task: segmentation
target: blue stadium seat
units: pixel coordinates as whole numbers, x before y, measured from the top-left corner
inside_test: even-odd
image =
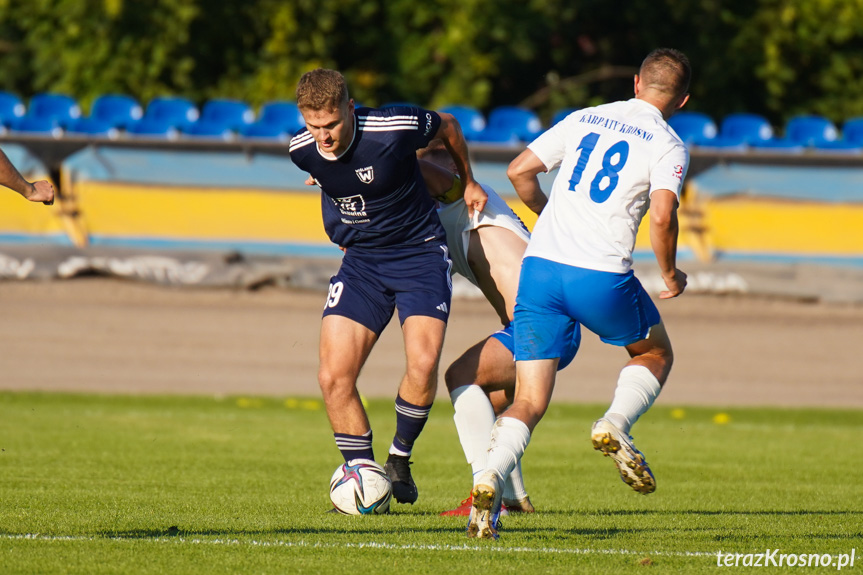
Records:
[[[856,142],[845,140],[834,140],[832,141],[823,141],[814,143],[811,151],[826,154],[833,154],[854,155],[863,153],[863,142]]]
[[[711,117],[706,114],[699,112],[678,112],[669,119],[668,123],[677,134],[686,144],[702,145],[708,145],[709,142],[717,137],[718,132],[716,124]]]
[[[45,136],[56,138],[61,138],[63,134],[63,130],[54,119],[50,118],[29,116],[29,114],[12,120],[9,127],[12,132],[21,133],[32,135]]]
[[[115,128],[124,129],[133,122],[140,120],[143,116],[143,108],[135,99],[127,95],[113,94],[108,94],[97,97],[93,102],[90,112],[90,118],[108,123]]]
[[[466,140],[470,141],[475,139],[477,135],[483,131],[486,127],[486,121],[482,113],[477,109],[469,106],[461,105],[453,105],[442,107],[439,111],[453,115],[460,125],[463,133]]]
[[[727,115],[722,121],[720,128],[720,136],[726,138],[739,139],[749,144],[766,141],[773,138],[773,130],[766,118],[757,114],[741,113]]]
[[[220,122],[200,120],[182,129],[183,135],[194,138],[199,138],[218,139],[228,141],[234,139],[234,131],[224,124]]]
[[[240,135],[244,138],[262,139],[286,142],[290,140],[292,133],[288,133],[284,127],[263,121],[259,121],[248,125],[240,130]]]
[[[517,146],[522,142],[517,134],[511,129],[506,129],[488,127],[475,136],[473,142],[505,146]]]
[[[236,100],[220,99],[214,99],[205,103],[198,121],[182,128],[183,134],[191,137],[204,138],[216,138],[229,141],[235,137],[235,132],[248,125],[254,121],[254,113],[250,106],[244,102]]]
[[[564,108],[556,111],[551,120],[551,126],[555,125],[564,119],[569,115],[574,112],[579,110],[581,108]]]
[[[0,91],[0,125],[7,126],[13,120],[24,116],[26,112],[26,108],[20,98],[12,93]]]
[[[754,151],[762,152],[792,154],[802,153],[806,147],[799,142],[785,138],[773,138],[773,139],[762,141],[755,141],[750,143],[750,149]]]
[[[140,120],[129,125],[125,131],[133,137],[148,138],[156,138],[174,140],[178,138],[179,132],[171,120],[163,119],[153,119],[145,117]]]
[[[797,142],[805,146],[811,146],[821,142],[835,141],[839,135],[834,123],[825,117],[810,115],[793,116],[787,123],[785,133],[787,139]]]
[[[81,117],[81,109],[77,102],[72,97],[62,94],[42,93],[33,96],[30,101],[27,115],[36,118],[43,118],[52,120],[59,126],[64,127],[72,120]]]
[[[157,97],[150,101],[143,117],[141,121],[151,121],[168,124],[175,128],[180,129],[189,125],[198,120],[200,114],[196,106],[190,101],[184,98],[176,97]]]
[[[490,132],[488,136],[481,136],[483,141],[489,141],[488,137],[494,140],[501,140],[504,136],[496,132],[510,132],[519,140],[524,142],[531,141],[542,132],[542,124],[536,113],[529,109],[517,106],[501,106],[491,110],[489,115],[487,128],[483,133]]]
[[[255,120],[255,114],[250,105],[240,100],[218,99],[206,101],[202,109],[201,116],[198,122],[204,122],[214,124],[219,124],[231,130],[237,130],[251,123]]]
[[[119,131],[112,123],[95,118],[89,117],[87,118],[80,118],[72,121],[67,125],[66,133],[70,135],[97,137],[101,137],[111,139],[116,139],[119,135]]]
[[[305,126],[305,122],[295,102],[285,101],[273,101],[265,104],[261,107],[258,120],[262,124],[267,124],[279,127],[289,134],[293,135],[297,131]]]
[[[700,141],[696,146],[703,151],[711,151],[719,153],[724,153],[731,152],[735,153],[740,152],[746,152],[750,147],[742,137],[728,137],[718,136],[712,139]]]
[[[856,118],[852,118],[845,121],[842,128],[842,135],[844,140],[850,142],[863,143],[863,117],[858,117]]]

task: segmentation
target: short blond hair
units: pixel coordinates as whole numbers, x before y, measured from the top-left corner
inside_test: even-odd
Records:
[[[297,106],[302,110],[304,109],[316,111],[334,111],[338,109],[349,100],[347,85],[343,75],[337,71],[328,69],[319,68],[303,74],[297,86],[296,93]]]

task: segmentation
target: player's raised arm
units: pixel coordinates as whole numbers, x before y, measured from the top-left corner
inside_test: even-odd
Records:
[[[456,166],[464,191],[464,200],[468,207],[469,215],[473,216],[474,211],[482,211],[488,199],[487,195],[480,185],[475,180],[472,171],[466,142],[458,122],[451,114],[440,112],[441,124],[435,137],[442,140],[445,146],[450,153]]]
[[[650,236],[651,244],[661,272],[662,277],[668,289],[660,293],[659,298],[664,299],[676,297],[684,291],[687,281],[687,275],[676,267],[676,258],[679,229],[677,210],[678,201],[675,193],[669,190],[660,189],[652,192],[650,203]]]
[[[548,198],[541,189],[537,175],[546,171],[546,166],[529,147],[519,154],[508,166],[507,175],[519,197],[534,213],[539,214],[548,202]]]
[[[0,150],[0,184],[19,193],[25,198],[34,202],[41,202],[47,205],[53,204],[54,198],[54,189],[52,184],[46,180],[42,180],[31,183],[26,180],[9,160],[5,153]]]

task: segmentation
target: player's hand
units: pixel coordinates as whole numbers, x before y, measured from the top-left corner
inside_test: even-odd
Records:
[[[54,201],[55,193],[53,186],[48,180],[41,180],[31,184],[32,188],[29,194],[25,196],[29,201],[36,202],[41,202],[46,205],[52,205]]]
[[[663,279],[668,290],[660,292],[659,297],[661,299],[668,299],[676,297],[683,292],[687,284],[687,274],[680,270],[675,268],[673,276],[667,277],[663,275]]]
[[[305,180],[304,184],[310,186],[318,185],[318,183],[315,179],[315,178],[310,175],[309,175],[307,179]]]
[[[464,200],[468,208],[468,213],[471,218],[475,212],[481,212],[484,208],[488,200],[488,195],[477,182],[471,182],[466,185],[464,195]]]

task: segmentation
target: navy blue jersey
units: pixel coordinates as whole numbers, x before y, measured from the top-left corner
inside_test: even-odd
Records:
[[[427,146],[441,124],[440,116],[435,112],[407,106],[396,106],[385,109],[358,108],[355,112],[355,131],[353,140],[345,152],[337,158],[326,158],[319,151],[312,135],[304,127],[290,141],[290,156],[295,165],[315,178],[322,190],[322,213],[325,230],[333,243],[346,248],[354,245],[371,248],[421,244],[433,238],[443,241],[445,234],[421,174],[415,154],[416,150]]]

